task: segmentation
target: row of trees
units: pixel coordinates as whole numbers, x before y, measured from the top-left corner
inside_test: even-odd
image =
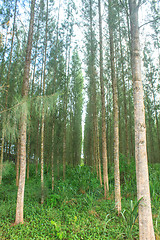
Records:
[[[36,174],[38,174],[38,166],[41,162],[41,187],[42,191],[41,204],[44,200],[44,163],[49,172],[51,168],[52,186],[54,190],[54,169],[60,174],[60,165],[63,165],[63,177],[65,181],[65,172],[67,163],[73,166],[81,163],[82,135],[83,78],[80,59],[78,53],[78,48],[75,42],[74,29],[81,22],[84,35],[85,83],[85,90],[88,99],[86,109],[86,113],[83,146],[84,152],[84,163],[90,165],[97,173],[101,186],[103,181],[105,199],[109,190],[108,167],[114,160],[115,170],[115,205],[119,214],[121,210],[120,175],[119,170],[119,153],[124,154],[127,158],[129,165],[131,157],[135,155],[136,159],[137,187],[138,199],[141,199],[139,206],[140,239],[154,239],[154,235],[151,211],[146,144],[146,126],[147,128],[148,158],[151,163],[159,162],[160,140],[159,120],[160,116],[158,111],[159,71],[160,60],[159,49],[159,2],[151,1],[147,5],[150,10],[151,19],[150,24],[153,33],[150,42],[146,39],[143,56],[144,70],[144,96],[146,107],[144,112],[140,56],[138,17],[138,10],[143,2],[134,0],[126,1],[110,1],[103,3],[99,0],[82,1],[81,18],[77,21],[77,8],[73,1],[68,1],[55,6],[52,0],[38,1],[32,0],[31,3],[26,2],[26,17],[25,22],[19,12],[22,7],[19,1],[4,1],[1,10],[2,25],[0,46],[2,59],[0,68],[1,82],[0,96],[1,100],[1,149],[0,182],[2,181],[2,175],[3,159],[9,156],[16,160],[17,177],[16,182],[18,186],[16,218],[15,223],[23,223],[23,209],[26,163],[27,158],[27,178],[29,178],[29,165],[31,161],[36,163]],[[30,18],[28,34],[25,30],[28,18]],[[158,53],[158,57],[152,56],[150,48]],[[31,9],[30,16],[27,11]],[[64,13],[64,18],[59,17]],[[19,174],[19,162],[20,164],[20,177]],[[148,25],[143,24],[142,28]]]

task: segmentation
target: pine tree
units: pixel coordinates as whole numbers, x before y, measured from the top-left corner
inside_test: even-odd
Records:
[[[101,132],[102,138],[102,150],[103,168],[104,188],[104,195],[106,199],[107,191],[109,191],[108,174],[108,165],[107,154],[106,137],[106,122],[105,117],[106,113],[105,108],[105,97],[104,84],[103,67],[103,54],[102,29],[102,24],[101,7],[101,2],[100,0],[98,1],[99,19],[99,33],[100,51],[100,76],[101,94],[101,102],[102,108],[101,106],[102,116],[102,134]],[[101,177],[101,168],[99,165],[99,169],[100,175]],[[99,159],[99,163],[100,165],[100,161]]]
[[[143,97],[143,90],[141,72],[140,48],[139,36],[138,17],[138,10],[139,6],[135,0],[130,0],[129,3],[130,12],[131,34],[131,39],[132,43],[131,48],[132,52],[131,57],[132,55],[132,74],[133,78],[134,98],[134,108],[135,130],[135,153],[136,165],[137,187],[137,197],[140,202],[139,205],[139,239],[141,240],[146,239],[150,240],[151,239],[155,239],[152,216],[151,207],[151,202],[149,186],[149,179],[147,158],[146,139],[145,113]]]
[[[20,150],[20,174],[18,190],[17,197],[17,202],[16,213],[15,224],[23,223],[23,216],[24,196],[25,179],[26,165],[26,125],[27,113],[26,104],[24,104],[24,108],[21,116],[20,143],[21,141]],[[31,0],[31,4],[30,25],[29,26],[28,40],[26,52],[25,65],[23,81],[22,96],[23,100],[26,101],[27,99],[28,93],[29,75],[31,58],[32,42],[33,34],[34,16],[35,0]]]
[[[113,102],[114,122],[114,167],[115,175],[114,173],[115,181],[115,205],[119,215],[121,208],[121,200],[120,185],[120,181],[119,162],[119,133],[118,114],[118,95],[117,82],[115,68],[115,60],[114,45],[113,32],[114,26],[114,22],[113,18],[115,18],[113,11],[113,7],[111,1],[109,0],[108,3],[109,27],[110,43],[110,48],[111,68],[111,76],[112,80],[113,96]]]

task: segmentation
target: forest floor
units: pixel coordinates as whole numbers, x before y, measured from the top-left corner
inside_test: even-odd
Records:
[[[138,205],[136,199],[136,181],[134,161],[128,166],[125,159],[122,156],[120,160],[121,179],[122,209],[120,216],[117,215],[114,204],[114,173],[113,166],[109,166],[109,182],[110,190],[106,201],[103,197],[103,189],[100,185],[94,173],[86,166],[78,166],[75,168],[68,167],[66,173],[66,180],[58,179],[55,175],[55,182],[54,191],[51,190],[51,177],[45,168],[45,201],[43,205],[40,204],[41,193],[40,182],[40,173],[36,177],[34,164],[30,166],[30,179],[26,181],[25,192],[24,215],[24,224],[14,226],[17,188],[15,185],[15,164],[7,162],[4,167],[3,178],[3,182],[0,188],[0,240],[8,239],[27,240],[34,239],[38,240],[43,239],[78,240],[83,239],[98,240],[134,239],[138,239],[138,226],[137,211]],[[154,225],[157,240],[160,239],[160,164],[149,165],[151,195],[152,201],[152,209]]]

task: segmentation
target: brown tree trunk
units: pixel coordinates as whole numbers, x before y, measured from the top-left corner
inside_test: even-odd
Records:
[[[97,137],[97,154],[96,152],[97,156],[97,160],[98,170],[98,174],[100,182],[101,187],[102,185],[102,180],[101,165],[101,161],[99,147],[99,135],[98,124],[98,120],[96,125]]]
[[[38,119],[37,133],[36,146],[36,177],[38,173],[38,164],[39,150],[39,121]]]
[[[66,143],[67,127],[67,116],[68,100],[68,92],[69,78],[69,74],[70,58],[71,42],[71,34],[69,40],[69,45],[68,47],[67,39],[68,35],[68,31],[67,30],[66,43],[66,57],[65,55],[66,59],[65,68],[66,77],[65,88],[64,105],[64,114],[63,131],[63,180],[65,180],[66,166],[66,152],[67,148],[66,150],[67,145]],[[69,11],[68,13],[68,19],[69,17]],[[67,63],[68,60],[68,65]]]
[[[128,137],[130,138],[129,141],[130,139],[129,151],[129,155],[133,157],[134,155],[134,141],[133,137],[134,138],[132,130],[133,130],[132,119],[132,105],[131,96],[132,96],[131,92],[130,81],[128,77],[128,87],[129,95],[128,93],[129,97],[129,119],[128,123],[129,127],[129,133]],[[126,17],[127,23],[128,35],[129,47],[129,51],[127,51],[129,67],[130,65],[132,69],[132,63],[131,58],[132,58],[131,54],[132,56],[131,45],[131,36],[130,31],[131,33],[130,26],[130,20],[129,15],[127,10],[127,19]]]
[[[104,189],[104,196],[106,200],[107,193],[109,190],[108,173],[108,166],[107,153],[106,136],[106,130],[105,109],[105,94],[104,87],[103,70],[103,50],[102,33],[102,25],[101,8],[101,2],[100,0],[98,1],[99,17],[99,32],[100,50],[100,76],[101,94],[101,99],[102,123],[102,151],[103,167],[103,171]]]
[[[20,174],[18,190],[17,197],[16,216],[15,220],[15,224],[23,223],[23,216],[24,196],[25,181],[26,167],[26,130],[27,112],[26,105],[24,102],[24,108],[22,113],[21,114],[21,121],[20,140],[21,143],[20,148]],[[29,76],[30,68],[31,56],[32,44],[33,34],[34,16],[35,0],[31,0],[31,8],[30,23],[29,30],[27,47],[26,52],[25,65],[23,81],[22,92],[22,97],[25,102],[27,99],[28,94]]]
[[[146,137],[145,113],[143,95],[143,88],[141,76],[141,70],[140,47],[139,35],[138,18],[138,6],[135,0],[129,0],[130,16],[131,28],[132,52],[131,57],[132,55],[132,74],[133,78],[134,100],[134,109],[135,131],[135,152],[136,166],[137,188],[137,196],[138,200],[142,199],[139,204],[139,240],[154,240],[155,238],[153,226],[150,194],[149,183],[148,164],[147,160]]]
[[[45,203],[44,202],[44,99],[42,105],[42,120],[41,125],[42,123],[41,130],[41,204]],[[48,35],[47,37],[48,33],[48,0],[47,0],[46,7],[46,21],[45,38],[45,49],[44,60],[44,64],[43,81],[43,98],[45,94],[45,88],[46,72],[46,67],[47,51],[47,45]]]
[[[117,81],[115,71],[115,60],[113,34],[113,27],[112,22],[114,21],[112,15],[112,11],[111,0],[109,0],[108,3],[109,3],[108,7],[109,15],[109,26],[110,44],[110,48],[111,66],[111,75],[112,79],[113,97],[113,102],[114,120],[114,169],[115,187],[115,206],[119,214],[121,210],[121,201],[120,182],[119,161],[119,135],[118,116],[118,98]]]
[[[124,71],[124,63],[123,58],[124,60],[122,45],[121,29],[120,22],[120,16],[119,19],[119,36],[120,46],[121,62],[122,77],[123,85],[123,95],[124,111],[125,127],[125,154],[128,159],[128,164],[129,162],[129,153],[128,138],[128,127],[127,112],[127,102],[126,97],[127,99],[126,92],[126,88],[125,81],[124,76],[125,78]]]
[[[19,184],[19,172],[20,158],[20,122],[19,125],[19,135],[17,143],[17,153],[16,168],[16,186],[20,185]]]
[[[29,179],[29,169],[30,155],[29,157],[30,153],[30,122],[28,127],[29,129],[28,141],[27,148],[27,179]]]
[[[29,132],[28,136],[27,151],[27,179],[29,179],[29,172],[30,156],[30,141],[31,131],[31,127],[32,111],[32,101],[31,99],[30,115],[30,117],[28,127],[28,132]],[[33,97],[34,89],[35,74],[36,68],[37,52],[38,38],[36,44],[35,60],[33,74],[32,86],[31,89],[32,89],[31,92],[31,98]],[[39,20],[38,22],[38,31],[39,29]]]
[[[44,105],[43,107],[42,112],[42,116],[41,125],[42,123],[41,128],[41,204],[45,203],[44,202]]]
[[[65,100],[64,105],[64,116],[63,131],[63,180],[65,180],[66,166],[66,121],[67,115],[66,117],[67,113],[66,114],[67,110],[67,97],[66,95],[64,102]]]
[[[52,179],[52,192],[54,189],[54,128],[55,126],[54,119],[53,119],[52,134],[52,145],[51,160],[51,165]]]
[[[1,149],[1,153],[0,166],[0,185],[2,182],[2,178],[3,164],[3,159],[4,145],[4,131],[2,131],[2,138]]]

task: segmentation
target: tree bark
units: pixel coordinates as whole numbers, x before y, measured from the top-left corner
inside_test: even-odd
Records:
[[[19,135],[17,143],[17,153],[16,168],[16,186],[20,185],[19,184],[19,172],[20,158],[20,122],[19,125]]]
[[[111,0],[108,1],[109,22],[109,26],[110,44],[110,48],[111,68],[111,76],[112,80],[113,96],[113,102],[114,122],[114,168],[115,188],[115,208],[117,209],[118,213],[119,214],[121,210],[121,200],[120,181],[119,161],[119,134],[118,115],[118,98],[117,81],[115,71],[115,57],[114,50],[113,31],[113,27],[112,23],[114,20],[113,21],[112,11]]]
[[[101,8],[101,2],[100,0],[98,1],[99,17],[99,32],[100,50],[100,76],[101,94],[101,102],[102,120],[102,151],[103,167],[103,171],[104,189],[104,196],[106,200],[107,192],[109,191],[108,174],[108,166],[107,153],[106,136],[106,126],[105,113],[106,115],[105,106],[105,94],[104,87],[103,70],[103,51],[102,26]]]
[[[52,179],[52,192],[54,189],[54,132],[55,124],[55,120],[53,119],[52,134],[52,145],[51,160],[51,165]]]
[[[120,24],[120,16],[119,18],[119,36],[120,46],[121,62],[122,77],[123,85],[123,94],[124,110],[125,126],[125,154],[128,159],[128,164],[129,162],[129,154],[128,137],[128,128],[127,111],[127,102],[126,89],[125,80],[124,75],[125,77],[124,70],[124,62],[123,58],[124,60],[122,45],[121,27]]]
[[[38,119],[37,132],[36,145],[36,171],[35,172],[37,177],[38,171],[38,164],[39,150],[39,124],[40,126],[39,121]]]
[[[71,42],[71,33],[70,36],[67,30],[66,43],[66,56],[65,71],[66,75],[65,88],[64,105],[64,114],[63,131],[63,180],[65,180],[66,166],[66,161],[67,155],[66,157],[67,147],[66,141],[67,135],[67,117],[68,99],[68,91],[69,81],[70,75],[69,77],[70,65],[70,60]],[[70,13],[68,8],[68,10],[68,18],[69,20],[69,15]],[[67,40],[69,36],[69,43],[67,43]]]
[[[26,165],[26,129],[27,123],[26,125],[27,119],[27,108],[26,104],[24,104],[24,108],[22,113],[21,114],[21,121],[20,140],[21,143],[20,148],[20,174],[18,190],[17,197],[16,216],[15,220],[15,224],[23,223],[23,216],[24,196],[25,183]],[[31,56],[32,44],[33,34],[34,16],[35,0],[31,0],[31,10],[30,21],[28,39],[27,47],[26,52],[25,65],[23,81],[22,92],[22,97],[25,102],[27,99],[28,94],[29,76],[30,68]]]
[[[154,240],[155,236],[153,226],[150,194],[149,183],[148,164],[147,160],[146,137],[145,112],[143,96],[143,89],[141,75],[141,71],[140,48],[139,34],[138,17],[138,6],[135,0],[129,0],[131,30],[131,31],[132,55],[131,53],[132,59],[132,75],[133,79],[134,101],[134,109],[135,131],[135,152],[136,166],[137,188],[137,197],[140,201],[139,206],[139,240]]]
[[[41,204],[45,203],[44,202],[44,101],[43,99],[42,108],[42,120],[41,125],[42,123],[41,130]],[[47,52],[47,48],[48,32],[48,0],[47,0],[46,7],[46,21],[45,38],[45,49],[44,60],[44,64],[43,81],[43,98],[45,94],[45,88],[46,72],[46,68]]]

